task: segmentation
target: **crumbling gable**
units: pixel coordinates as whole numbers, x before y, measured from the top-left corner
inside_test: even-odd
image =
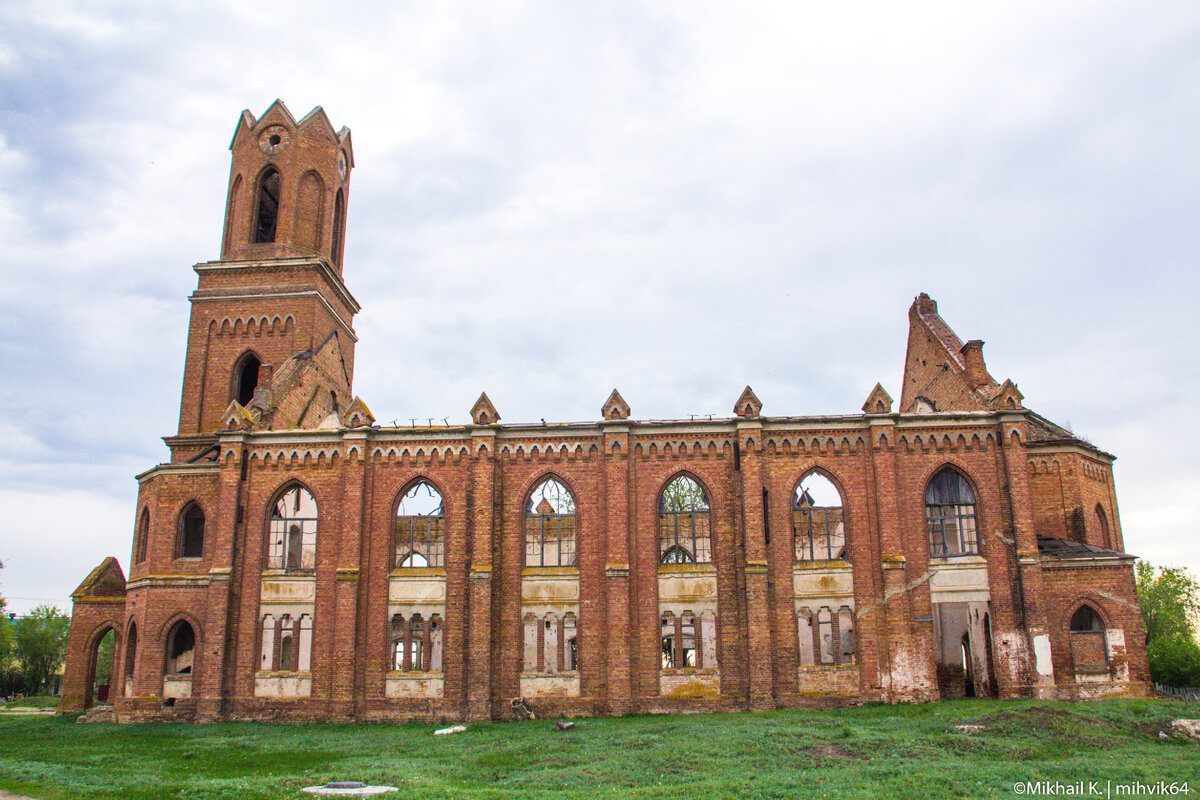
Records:
[[[84,580],[71,595],[72,599],[77,603],[96,598],[124,598],[126,593],[126,583],[125,576],[116,558],[111,556],[104,559]]]
[[[338,334],[335,330],[318,346],[294,355],[279,369],[272,371],[268,364],[263,367],[268,370],[255,393],[250,410],[257,420],[256,428],[267,430],[312,429],[323,427],[341,427],[342,411],[352,402],[348,376]]]

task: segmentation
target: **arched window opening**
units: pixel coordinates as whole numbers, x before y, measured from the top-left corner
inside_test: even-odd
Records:
[[[1070,620],[1070,630],[1071,648],[1075,672],[1105,672],[1109,669],[1105,626],[1100,616],[1091,606],[1084,604],[1075,611]]]
[[[552,478],[546,478],[535,487],[527,499],[525,520],[526,540],[525,567],[574,566],[576,561],[575,499],[569,490],[560,482]]]
[[[248,353],[243,359],[238,370],[236,397],[237,402],[244,407],[248,407],[253,399],[259,377],[261,362],[253,353]]]
[[[339,188],[335,196],[331,251],[330,255],[335,264],[340,266],[342,262],[342,248],[345,217],[344,197],[343,190]]]
[[[570,671],[578,670],[577,622],[574,613],[568,612],[563,619],[563,632],[564,650],[563,655],[564,669]]]
[[[279,210],[281,183],[280,173],[274,167],[268,167],[259,180],[256,218],[253,242],[258,243],[273,243],[276,239],[276,232]]]
[[[686,475],[679,475],[665,487],[660,498],[659,513],[660,564],[711,563],[710,536],[710,515],[709,502],[705,491],[697,481]]]
[[[273,506],[270,517],[268,569],[309,570],[315,568],[315,546],[317,531],[317,506],[311,494],[301,486],[294,486],[284,492]]]
[[[133,681],[135,669],[138,640],[138,632],[136,622],[131,620],[128,629],[126,636],[122,674],[124,678],[124,697],[133,697]]]
[[[1102,505],[1097,504],[1095,510],[1095,514],[1097,521],[1097,525],[1100,538],[1099,545],[1106,548],[1113,548],[1114,544],[1111,538],[1107,516]]]
[[[280,646],[280,670],[287,671],[295,671],[296,668],[294,662],[295,651],[292,633],[290,631],[282,635]]]
[[[148,508],[144,508],[140,516],[137,530],[135,534],[134,555],[134,564],[140,564],[146,560],[150,523],[150,514]]]
[[[795,540],[795,561],[821,561],[847,558],[844,510],[840,494],[834,484],[822,474],[814,472],[804,477],[797,486],[793,498],[793,528]]]
[[[428,481],[421,480],[406,491],[399,504],[395,525],[394,568],[428,567],[444,567],[444,509],[442,496]]]
[[[195,636],[193,628],[188,622],[181,620],[173,626],[167,638],[167,659],[165,673],[175,675],[190,674],[193,669],[195,646]]]
[[[201,558],[203,553],[205,526],[205,516],[199,505],[192,501],[185,509],[181,516],[180,523],[180,530],[177,557],[182,558]]]
[[[938,557],[978,554],[977,528],[974,493],[964,477],[955,470],[948,468],[938,473],[930,482],[925,493],[926,512],[931,556]]]

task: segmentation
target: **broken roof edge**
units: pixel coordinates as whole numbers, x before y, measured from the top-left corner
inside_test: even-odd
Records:
[[[1039,554],[1057,561],[1131,560],[1135,560],[1139,557],[1122,551],[1105,548],[1095,545],[1062,538],[1038,535],[1037,539]]]

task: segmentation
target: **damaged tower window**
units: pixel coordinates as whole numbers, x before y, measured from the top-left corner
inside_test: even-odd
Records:
[[[166,674],[188,674],[192,673],[195,645],[195,637],[193,628],[187,621],[181,620],[173,626],[167,638],[168,643],[165,670]]]
[[[273,167],[268,167],[260,177],[257,202],[257,210],[253,242],[258,243],[275,243],[278,216],[281,184],[280,173]]]
[[[177,558],[200,558],[203,554],[203,550],[205,526],[205,515],[197,503],[191,501],[182,514],[180,520],[180,530],[177,554]]]
[[[252,353],[248,353],[243,356],[241,364],[237,371],[237,380],[236,401],[244,407],[248,407],[253,399],[259,376],[261,361]]]
[[[686,475],[679,475],[668,484],[661,495],[659,508],[660,560],[661,564],[711,563],[709,502],[705,491],[696,480]]]

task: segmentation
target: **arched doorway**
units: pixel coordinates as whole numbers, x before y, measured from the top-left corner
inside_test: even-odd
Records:
[[[196,634],[191,624],[185,620],[179,620],[171,627],[166,638],[165,662],[163,680],[163,700],[169,706],[173,706],[177,699],[191,698],[192,688],[192,676],[196,651]]]
[[[111,679],[113,675],[113,662],[116,640],[115,628],[106,626],[95,635],[89,648],[88,670],[85,694],[85,709],[97,703],[102,705],[110,703],[111,687]]]

